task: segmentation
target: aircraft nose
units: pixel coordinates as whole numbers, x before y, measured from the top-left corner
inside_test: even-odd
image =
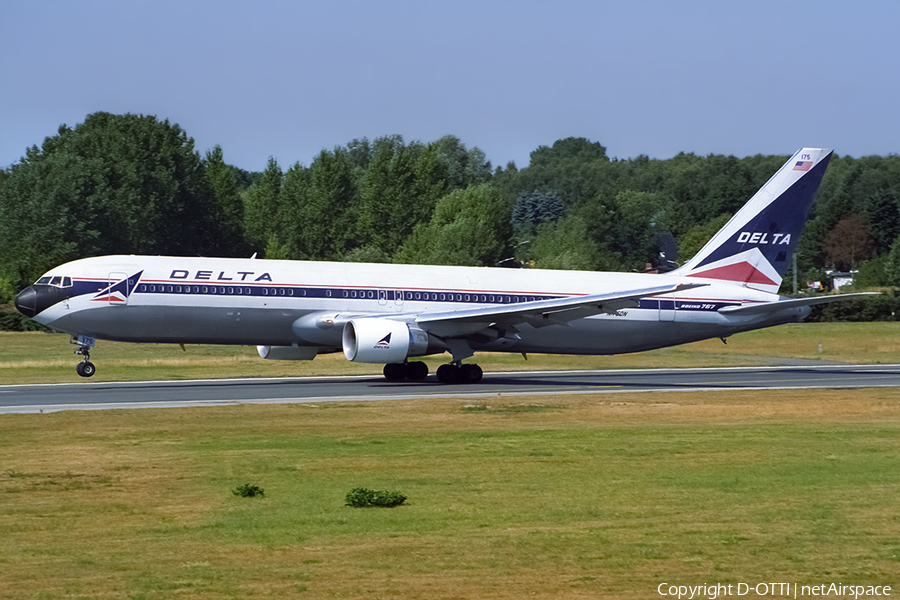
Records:
[[[14,300],[14,305],[17,310],[24,315],[30,318],[34,317],[37,313],[37,304],[38,294],[33,286],[29,286],[16,296]]]

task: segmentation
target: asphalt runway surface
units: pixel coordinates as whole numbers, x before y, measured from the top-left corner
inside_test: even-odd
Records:
[[[433,375],[421,382],[389,382],[378,376],[325,377],[101,383],[83,382],[67,384],[0,386],[0,413],[32,413],[53,411],[280,403],[313,403],[331,401],[361,401],[422,398],[469,398],[507,396],[590,394],[654,391],[731,390],[900,387],[900,365],[829,365],[810,366],[727,368],[560,371],[487,373],[480,384],[447,385],[438,383]]]

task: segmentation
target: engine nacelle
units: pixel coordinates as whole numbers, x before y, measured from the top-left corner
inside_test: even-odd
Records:
[[[385,318],[362,318],[348,321],[343,328],[342,343],[345,356],[348,360],[356,362],[386,364],[403,362],[407,357],[424,355],[440,351],[445,347],[441,342],[413,324]]]
[[[257,346],[259,356],[264,359],[275,360],[313,360],[318,354],[319,348],[307,346]]]

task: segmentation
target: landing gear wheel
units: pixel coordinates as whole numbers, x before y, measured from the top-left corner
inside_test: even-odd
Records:
[[[83,345],[74,351],[75,355],[82,357],[82,362],[76,365],[76,371],[79,376],[84,377],[91,377],[96,371],[95,366],[90,361],[90,346]]]
[[[465,364],[460,367],[461,381],[468,384],[476,383],[480,382],[483,376],[483,370],[476,364]]]
[[[436,373],[439,382],[447,384],[453,384],[461,382],[462,375],[459,367],[452,364],[446,364],[439,367]]]
[[[406,377],[410,380],[415,381],[419,381],[423,380],[427,377],[429,372],[427,364],[421,361],[417,361],[408,363],[406,364]]]
[[[76,366],[76,371],[79,376],[87,378],[93,376],[96,370],[94,364],[88,361],[80,363]]]
[[[386,364],[383,369],[384,377],[389,381],[401,381],[407,377],[407,365],[402,363],[393,363],[391,364]]]

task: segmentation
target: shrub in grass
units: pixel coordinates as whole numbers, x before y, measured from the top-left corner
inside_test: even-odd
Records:
[[[232,490],[234,495],[242,497],[264,497],[264,490],[258,486],[245,483]]]
[[[398,492],[382,491],[371,490],[364,488],[355,488],[346,495],[346,505],[353,507],[393,507],[398,506],[404,503],[407,497]]]

